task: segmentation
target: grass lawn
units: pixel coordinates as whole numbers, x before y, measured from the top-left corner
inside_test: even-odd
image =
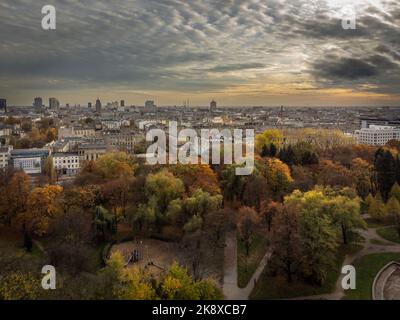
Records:
[[[378,245],[391,246],[395,244],[390,244],[386,242],[380,241],[382,240],[375,239],[371,239],[370,242],[371,244]]]
[[[343,246],[339,249],[336,264],[330,271],[325,282],[322,286],[315,286],[300,280],[295,280],[290,284],[288,284],[285,278],[280,276],[276,277],[269,276],[265,269],[250,297],[252,299],[261,300],[290,298],[323,294],[332,292],[334,289],[341,270],[345,255],[351,253],[355,253],[363,247],[356,244],[345,246]]]
[[[391,227],[385,227],[379,228],[376,230],[377,234],[381,236],[383,238],[389,241],[400,243],[400,238],[395,227],[393,226]]]
[[[372,291],[372,287],[373,281],[376,275],[382,267],[392,261],[400,261],[400,253],[377,253],[364,256],[354,262],[354,267],[356,268],[357,274],[356,290],[350,290],[346,291],[345,299],[356,300],[371,300]]]
[[[364,220],[367,224],[369,229],[370,228],[378,228],[382,227],[389,226],[393,225],[392,221],[381,221],[370,218],[368,218]]]
[[[268,243],[267,239],[257,234],[255,234],[252,244],[251,244],[249,257],[246,257],[246,251],[244,243],[239,239],[239,236],[237,240],[238,252],[237,260],[238,258],[238,287],[244,288],[248,283],[258,266],[261,260],[267,251]]]

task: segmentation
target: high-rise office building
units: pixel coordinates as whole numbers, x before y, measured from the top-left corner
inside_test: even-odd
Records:
[[[210,111],[212,112],[217,110],[217,102],[214,100],[213,99],[210,103]]]
[[[50,109],[54,109],[58,110],[60,106],[60,104],[58,100],[59,99],[53,98],[49,98],[49,107]]]
[[[97,113],[101,113],[101,110],[102,106],[101,102],[99,98],[97,98],[96,103],[96,111]]]
[[[5,99],[0,99],[0,110],[4,111],[3,110],[5,111],[3,112],[7,112],[7,100]]]
[[[92,103],[90,102],[88,102],[88,108],[92,108]]]
[[[33,106],[37,108],[41,108],[43,105],[43,99],[41,97],[38,97],[34,98]]]
[[[120,106],[123,107],[125,106],[124,100],[121,100],[120,102]]]

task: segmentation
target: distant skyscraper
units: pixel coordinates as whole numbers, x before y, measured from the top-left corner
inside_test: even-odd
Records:
[[[49,107],[50,109],[54,109],[58,110],[60,106],[60,104],[58,100],[59,99],[53,98],[49,98]]]
[[[97,98],[96,103],[96,111],[97,113],[101,113],[101,110],[102,106],[101,102],[99,98]]]
[[[123,107],[124,107],[124,100],[121,100],[120,102],[120,106]]]
[[[210,111],[212,112],[217,110],[217,102],[214,100],[213,99],[210,103]]]
[[[33,106],[37,108],[41,108],[43,105],[43,99],[40,97],[36,97],[34,100]]]
[[[145,108],[148,109],[154,109],[156,108],[156,104],[155,106],[154,101],[149,100],[145,102]]]
[[[88,108],[92,108],[92,103],[90,102],[88,102]]]
[[[6,99],[0,99],[0,110],[4,110],[4,112],[7,112],[7,103]]]

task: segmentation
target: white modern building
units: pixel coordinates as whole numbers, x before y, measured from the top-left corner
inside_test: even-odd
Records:
[[[393,139],[400,140],[400,129],[393,126],[370,125],[368,128],[364,128],[355,131],[355,135],[357,139],[358,143],[362,144],[375,145],[385,145],[389,141]]]
[[[22,169],[25,173],[30,174],[40,174],[42,171],[44,161],[50,154],[50,149],[21,149],[17,150],[11,150],[11,159],[10,161],[13,167],[17,169]]]
[[[55,153],[51,156],[53,157],[53,161],[54,167],[58,175],[66,175],[71,176],[77,174],[80,168],[80,162],[79,155],[76,153]]]

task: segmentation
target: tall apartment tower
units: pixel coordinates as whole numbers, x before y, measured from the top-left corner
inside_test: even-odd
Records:
[[[49,108],[52,109],[58,110],[60,106],[60,104],[58,100],[59,99],[53,98],[49,98]]]
[[[102,106],[101,102],[99,98],[97,98],[95,106],[96,107],[96,111],[97,113],[101,113],[101,110]]]
[[[37,108],[41,108],[43,105],[43,99],[41,97],[38,97],[34,98],[33,106]]]
[[[5,113],[7,113],[7,100],[5,99],[0,99],[0,110],[4,110]]]

